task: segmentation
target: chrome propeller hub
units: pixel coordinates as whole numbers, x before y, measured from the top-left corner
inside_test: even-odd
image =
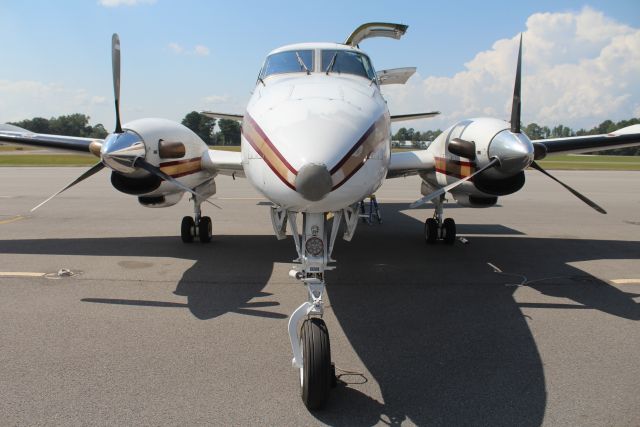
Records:
[[[136,133],[127,129],[121,133],[114,133],[108,136],[103,145],[100,153],[103,163],[110,168],[119,172],[126,173],[132,173],[137,169],[133,166],[137,158],[145,158],[146,150],[143,139]]]

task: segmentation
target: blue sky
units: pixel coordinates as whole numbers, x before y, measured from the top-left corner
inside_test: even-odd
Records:
[[[412,123],[418,130],[442,126],[464,113],[501,115],[512,87],[513,70],[484,83],[482,87],[467,87],[481,93],[475,96],[442,86],[460,85],[467,73],[497,63],[490,61],[483,65],[474,60],[490,55],[503,55],[505,63],[515,64],[515,49],[501,47],[500,41],[510,41],[525,31],[524,103],[523,120],[557,120],[574,127],[596,125],[599,118],[626,118],[640,114],[638,80],[630,77],[622,87],[608,88],[606,94],[617,90],[606,111],[562,114],[588,90],[580,89],[568,103],[547,108],[541,100],[527,104],[527,60],[531,74],[530,98],[540,97],[536,86],[550,91],[543,99],[559,96],[557,87],[540,81],[548,76],[557,85],[563,68],[600,57],[622,32],[634,44],[640,23],[640,1],[629,1],[433,2],[429,1],[361,2],[328,1],[316,2],[222,2],[155,0],[106,7],[96,0],[51,2],[3,0],[0,4],[0,36],[3,44],[0,71],[0,122],[25,118],[84,112],[111,130],[113,124],[110,49],[111,33],[119,32],[122,43],[122,100],[124,121],[149,116],[180,120],[188,111],[207,109],[231,112],[242,112],[266,52],[281,45],[305,41],[342,41],[358,25],[369,20],[407,23],[410,29],[401,41],[379,39],[364,41],[361,47],[370,54],[377,69],[417,65],[419,74],[406,87],[389,90],[389,105],[399,113],[436,109],[443,111],[443,120]],[[591,15],[599,17],[593,31],[599,37],[597,43],[570,43],[571,34],[561,32],[568,21],[557,21],[558,32],[553,44],[577,47],[563,57],[561,46],[547,60],[552,68],[540,69],[540,49],[534,49],[540,30],[553,37],[555,27],[539,24],[561,16],[591,22]],[[633,57],[628,75],[640,74]],[[527,58],[528,38],[537,55]],[[594,93],[582,103],[594,102],[603,94]],[[488,86],[507,86],[483,95]],[[584,39],[578,30],[573,36]]]

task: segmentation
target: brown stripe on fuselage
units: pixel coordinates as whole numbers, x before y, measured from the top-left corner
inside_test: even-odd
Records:
[[[369,157],[385,140],[385,122],[386,114],[384,114],[370,126],[347,153],[331,170],[333,186],[332,191],[338,188],[343,184],[361,168]],[[295,191],[295,180],[298,173],[277,149],[257,123],[249,114],[245,114],[242,129],[243,136],[282,182]]]
[[[159,165],[161,171],[174,178],[176,178],[192,174],[201,171],[201,156],[196,158],[166,162]]]
[[[476,165],[472,162],[449,159],[441,157],[435,157],[435,166],[436,172],[441,173],[458,178],[464,178],[470,175],[476,171]]]
[[[384,114],[370,126],[360,138],[357,142],[341,160],[337,164],[331,171],[333,186],[332,191],[338,188],[342,185],[361,168],[369,157],[385,140],[384,135],[380,132],[384,132],[385,114]]]
[[[242,133],[253,148],[263,159],[271,169],[281,180],[285,184],[295,191],[295,180],[297,172],[276,148],[264,132],[250,115],[245,114],[242,127]]]

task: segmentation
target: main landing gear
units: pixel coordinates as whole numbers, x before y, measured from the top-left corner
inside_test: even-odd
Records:
[[[433,218],[429,218],[425,221],[424,234],[426,243],[433,244],[440,240],[447,244],[452,244],[455,242],[456,234],[456,228],[455,221],[451,218],[447,218],[443,220],[443,199],[439,198],[434,201],[436,207]]]
[[[344,219],[346,231],[342,237],[346,240],[351,240],[358,222],[358,205],[355,204],[349,208],[329,213],[302,213],[303,220],[302,233],[298,232],[296,220],[298,213],[272,208],[271,214],[274,230],[279,239],[286,237],[286,227],[288,221],[299,258],[293,261],[297,263],[290,272],[290,276],[300,280],[306,286],[308,293],[308,301],[299,306],[291,315],[288,326],[293,355],[292,365],[299,370],[302,401],[309,410],[321,409],[328,400],[330,389],[337,385],[334,366],[332,362],[328,329],[322,317],[324,313],[323,295],[325,287],[324,272],[335,268],[327,265],[336,260],[330,259],[341,221]],[[300,321],[302,325],[298,328]]]
[[[181,238],[184,243],[192,243],[197,237],[201,243],[207,243],[211,241],[212,235],[212,222],[210,217],[206,216],[201,216],[201,202],[194,198],[194,217],[187,216],[183,217],[181,224]]]

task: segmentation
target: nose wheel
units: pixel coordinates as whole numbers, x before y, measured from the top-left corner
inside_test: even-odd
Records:
[[[334,382],[335,374],[333,366],[331,362],[330,345],[328,330],[324,321],[319,318],[308,318],[302,324],[300,335],[300,344],[303,358],[300,370],[301,396],[304,404],[310,410],[320,409],[324,406],[329,396],[329,392]]]

